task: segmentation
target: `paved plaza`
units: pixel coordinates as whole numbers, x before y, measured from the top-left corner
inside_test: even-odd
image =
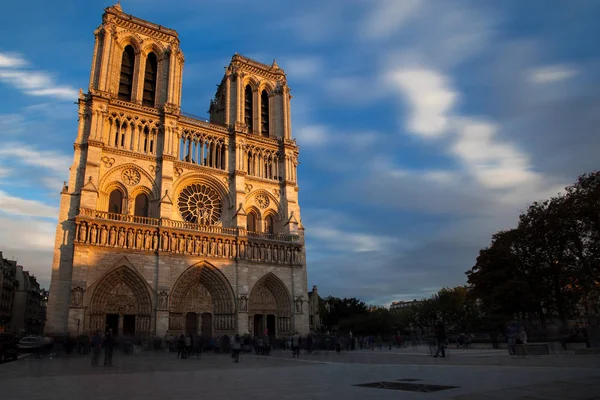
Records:
[[[567,354],[521,358],[510,358],[505,351],[489,350],[453,350],[447,359],[428,358],[426,349],[395,349],[391,351],[361,351],[345,353],[322,352],[292,360],[291,352],[274,351],[270,356],[244,355],[236,365],[228,355],[204,354],[201,359],[176,360],[174,353],[158,352],[146,352],[136,355],[115,354],[114,367],[91,367],[89,356],[78,356],[36,359],[30,357],[0,365],[0,385],[3,399],[63,399],[67,398],[91,400],[108,399],[124,400],[185,399],[345,399],[491,399],[600,399],[600,358],[594,355],[578,356]],[[456,388],[424,393],[413,390],[433,390],[437,387],[424,385],[452,386]],[[374,386],[398,387],[411,390],[398,390],[355,386],[370,383]],[[410,387],[405,384],[421,385]]]

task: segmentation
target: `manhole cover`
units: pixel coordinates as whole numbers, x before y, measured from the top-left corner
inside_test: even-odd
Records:
[[[383,389],[398,390],[416,392],[425,392],[425,393],[451,389],[458,388],[458,386],[446,386],[440,385],[420,384],[414,383],[392,382],[376,382],[361,384],[354,385],[354,386],[363,387]]]

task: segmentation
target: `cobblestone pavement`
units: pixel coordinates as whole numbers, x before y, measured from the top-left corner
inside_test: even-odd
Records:
[[[244,355],[236,365],[228,355],[205,354],[201,359],[178,360],[173,353],[146,352],[135,356],[116,353],[113,367],[91,367],[89,356],[77,356],[38,360],[29,358],[0,365],[0,399],[63,399],[67,398],[91,400],[110,399],[120,400],[189,399],[329,399],[333,398],[354,399],[483,399],[600,399],[600,358],[596,356],[546,356],[515,359],[501,351],[479,350],[453,351],[447,359],[428,358],[424,349],[413,352],[395,348],[391,353],[365,351],[341,354],[325,352],[292,360],[290,352],[273,352],[271,356]],[[392,382],[400,379],[417,379],[416,383],[454,386],[458,388],[429,393],[416,393],[408,391],[359,387],[353,385],[383,381]]]

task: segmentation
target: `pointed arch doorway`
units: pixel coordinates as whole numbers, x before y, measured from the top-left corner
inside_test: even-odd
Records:
[[[249,298],[249,308],[248,312],[249,320],[249,331],[256,336],[268,335],[272,338],[280,337],[291,333],[291,309],[292,305],[291,298],[284,283],[272,273],[268,273],[259,280],[254,286]]]
[[[204,262],[189,268],[181,274],[173,288],[169,310],[169,331],[174,334],[186,333],[200,335],[206,337],[211,337],[224,334],[235,334],[235,303],[232,289],[224,275],[215,267]]]
[[[99,330],[105,333],[112,329],[113,334],[119,336],[147,337],[151,332],[152,304],[150,294],[143,280],[130,267],[122,266],[110,272],[99,280],[94,289],[91,297],[89,311],[89,327],[92,332]]]

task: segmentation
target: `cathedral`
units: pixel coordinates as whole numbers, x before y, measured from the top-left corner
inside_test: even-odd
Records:
[[[290,92],[284,71],[274,62],[266,65],[235,53],[209,105],[209,120],[183,113],[180,108],[184,59],[177,31],[125,14],[119,4],[105,9],[100,27],[96,30],[88,93],[80,92],[78,102],[78,128],[69,180],[62,189],[56,234],[46,328],[47,335],[76,335],[111,329],[118,335],[145,337],[187,333],[211,336],[251,333],[275,337],[308,333],[318,311],[308,294],[304,234],[298,200],[297,165],[299,148],[291,135]]]

